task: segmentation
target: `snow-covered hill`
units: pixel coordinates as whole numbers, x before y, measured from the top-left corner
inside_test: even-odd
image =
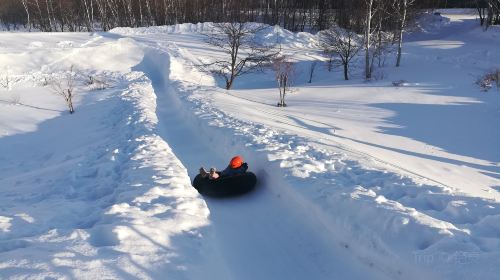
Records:
[[[222,55],[219,50],[207,46],[199,33],[211,31],[209,23],[135,29],[125,28],[94,34],[0,33],[0,78],[9,80],[8,87],[0,88],[0,221],[0,278],[64,279],[81,278],[104,279],[418,279],[497,279],[500,256],[500,130],[500,94],[495,90],[481,92],[474,83],[477,78],[500,63],[500,30],[482,32],[470,16],[453,13],[443,25],[434,24],[431,32],[410,35],[400,70],[389,65],[377,71],[381,80],[362,82],[361,67],[354,67],[352,81],[343,81],[340,70],[329,72],[319,65],[311,85],[305,82],[311,62],[321,60],[321,52],[315,49],[316,36],[306,33],[279,32],[284,53],[292,54],[297,64],[296,91],[287,97],[288,108],[277,108],[278,93],[271,72],[253,74],[236,79],[234,91],[224,91],[217,80],[193,67],[202,60]],[[219,200],[201,197],[189,184],[201,165],[223,167],[232,155],[241,153],[260,180],[256,191],[240,198]],[[63,77],[73,64],[77,74],[76,114],[66,114],[64,103],[46,84],[48,80]],[[106,82],[103,91],[85,83],[91,76]],[[268,28],[261,39],[276,41],[276,28]],[[406,81],[396,88],[391,81]]]

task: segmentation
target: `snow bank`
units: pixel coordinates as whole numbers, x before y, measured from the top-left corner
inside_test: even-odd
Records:
[[[155,112],[156,108],[155,97],[150,81],[142,72],[132,72],[125,77],[131,83],[121,96],[123,100],[131,104],[131,110],[121,118],[121,126],[127,127],[122,150],[131,161],[119,165],[126,177],[126,183],[113,205],[105,212],[105,232],[111,232],[116,234],[118,244],[113,244],[116,250],[128,254],[142,266],[156,271],[152,276],[183,274],[201,273],[192,267],[193,259],[198,255],[208,222],[209,213],[205,203],[193,189],[186,170],[172,152],[169,146],[156,133],[157,118]],[[98,232],[103,229],[98,226]]]
[[[436,12],[439,12],[443,14],[458,15],[477,15],[477,10],[473,8],[450,8],[448,9],[437,9]]]
[[[209,213],[207,206],[192,187],[186,170],[175,156],[167,143],[157,135],[156,98],[150,80],[141,72],[115,73],[117,80],[114,88],[101,91],[85,91],[79,87],[80,98],[74,115],[57,112],[44,119],[28,132],[5,135],[0,140],[0,172],[0,274],[2,278],[65,279],[79,278],[98,279],[156,279],[168,276],[172,278],[199,278],[206,271],[204,254],[208,254],[206,240],[211,234],[208,217]],[[125,70],[143,53],[131,39],[123,39],[114,46],[103,46],[121,49],[125,52],[138,51],[128,59],[112,61],[118,69]],[[91,61],[85,57],[80,57],[82,67]],[[79,63],[77,57],[72,57],[72,62]],[[25,83],[22,89],[30,90]],[[41,108],[29,108],[36,112]],[[6,107],[1,109],[17,112]],[[104,59],[101,64],[108,66]]]
[[[415,31],[425,33],[435,33],[439,31],[446,26],[450,25],[450,19],[442,15],[429,12],[425,12],[419,16],[415,23],[415,26],[411,27],[412,31]]]
[[[188,23],[179,24],[164,26],[142,27],[137,28],[123,27],[118,27],[113,29],[108,32],[113,33],[123,35],[142,35],[151,34],[172,33],[176,33],[180,34],[185,33],[197,33],[208,32],[213,29],[213,23],[208,22],[206,23],[196,23],[198,24]]]
[[[307,32],[301,32],[295,33],[282,28],[278,26],[274,26],[263,25],[267,26],[257,34],[256,41],[263,44],[289,44],[287,45],[303,48],[312,48],[318,45],[317,36]],[[110,33],[119,34],[125,36],[158,34],[184,34],[207,33],[213,32],[214,28],[212,22],[207,22],[203,23],[199,23],[195,24],[189,23],[178,24],[166,26],[161,26],[137,28],[123,28],[121,27],[110,30]],[[262,25],[258,23],[254,23],[257,25]]]
[[[99,42],[105,40],[103,37],[97,36],[82,44],[78,42],[63,40],[64,41],[56,40],[53,42],[41,42],[37,41],[29,43],[28,48],[24,48],[20,51],[10,51],[4,54],[0,52],[0,61],[2,61],[2,71],[7,68],[12,75],[27,75],[40,72],[49,73],[59,71],[67,71],[73,64],[77,70],[111,71],[114,72],[126,73],[130,71],[130,65],[135,65],[140,61],[142,52],[136,45],[127,38],[119,39],[116,42],[110,43]],[[82,61],[82,57],[87,58]]]

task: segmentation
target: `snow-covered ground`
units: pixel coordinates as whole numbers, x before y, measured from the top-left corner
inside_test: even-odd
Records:
[[[233,91],[222,90],[220,82],[193,66],[222,53],[206,45],[200,32],[210,31],[210,24],[191,24],[137,29],[119,28],[107,33],[0,33],[0,81],[5,85],[0,92],[0,279],[65,279],[80,278],[103,279],[404,279],[496,279],[500,268],[500,93],[495,89],[482,93],[474,83],[479,76],[500,65],[500,31],[497,27],[483,33],[471,14],[443,11],[444,18],[432,18],[431,24],[420,23],[422,30],[408,35],[401,68],[394,68],[392,58],[376,74],[379,80],[363,82],[360,64],[352,69],[352,80],[343,82],[340,68],[330,72],[319,63],[311,84],[306,83],[310,64],[321,59],[321,52],[314,48],[317,38],[312,34],[280,31],[283,52],[292,55],[297,64],[295,91],[287,97],[288,108],[277,108],[278,95],[272,72],[256,73],[237,79]],[[200,165],[223,167],[232,155],[241,153],[260,180],[255,192],[231,200],[203,198],[189,185]],[[52,93],[47,81],[61,79],[73,64],[77,74],[76,114],[67,113],[62,98]],[[106,82],[105,90],[85,83],[90,75]],[[277,42],[275,29],[270,28],[260,38]],[[394,86],[392,81],[403,81],[402,85]]]

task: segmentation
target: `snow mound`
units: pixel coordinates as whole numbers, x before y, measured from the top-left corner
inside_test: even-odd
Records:
[[[198,24],[188,23],[178,24],[165,26],[143,27],[138,28],[120,27],[114,28],[108,32],[128,36],[133,35],[145,35],[150,34],[173,33],[177,34],[188,33],[199,33],[208,32],[213,29],[213,24],[209,22],[204,23],[196,23]]]
[[[434,12],[438,12],[442,14],[459,15],[477,15],[477,11],[476,9],[464,8],[452,8],[448,9],[438,9]]]
[[[304,32],[294,33],[278,26],[263,25],[265,28],[256,35],[256,41],[262,44],[268,45],[285,44],[299,48],[312,48],[317,47],[317,36],[310,33]],[[125,28],[121,27],[110,30],[111,33],[113,33],[125,36],[160,34],[184,34],[207,33],[213,32],[214,28],[213,23],[209,22],[199,23],[195,24],[189,23],[178,24],[165,26],[161,26],[137,28]],[[253,23],[256,25],[262,25],[258,23]]]
[[[54,109],[49,116],[42,115],[48,108],[20,106],[1,108],[18,114],[18,108],[39,113],[30,115],[39,122],[23,133],[14,133],[0,137],[0,162],[5,163],[0,169],[0,273],[2,278],[21,278],[52,279],[85,278],[89,279],[158,278],[167,275],[177,278],[199,278],[201,274],[200,262],[205,251],[204,238],[210,234],[207,205],[193,188],[186,170],[163,139],[157,133],[156,99],[151,82],[142,72],[131,71],[127,73],[113,72],[115,87],[99,91],[89,91],[79,85],[76,112],[73,116]],[[104,49],[118,47],[123,52],[138,51],[131,59],[117,60],[112,56],[113,68],[126,71],[138,56],[142,57],[143,53],[131,39],[123,39],[116,45],[103,45]],[[14,90],[34,91],[46,95],[42,86],[32,89],[27,80],[15,86]],[[89,64],[87,57],[67,57],[82,69]],[[23,67],[30,69],[29,65],[19,65],[19,75]],[[26,93],[27,102],[35,101]],[[17,123],[34,121],[21,119]],[[82,53],[96,48],[90,47]],[[34,150],[33,143],[38,143]]]
[[[449,18],[435,13],[427,12],[420,15],[417,20],[414,27],[411,29],[424,33],[436,33],[440,31],[443,27],[448,26],[451,22]]]

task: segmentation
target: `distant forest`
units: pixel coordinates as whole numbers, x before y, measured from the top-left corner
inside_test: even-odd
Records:
[[[252,21],[281,26],[292,31],[317,30],[327,29],[333,24],[354,26],[357,20],[361,26],[364,16],[363,12],[368,4],[375,7],[381,6],[380,13],[387,13],[384,25],[390,26],[398,23],[391,21],[390,7],[400,7],[410,2],[413,10],[444,8],[476,8],[482,24],[488,25],[500,23],[500,0],[0,0],[0,23],[8,29],[15,29],[22,28],[49,32],[68,31],[85,31],[108,30],[118,26],[127,27],[135,27],[161,25],[167,25],[179,23],[216,22],[236,22]]]

